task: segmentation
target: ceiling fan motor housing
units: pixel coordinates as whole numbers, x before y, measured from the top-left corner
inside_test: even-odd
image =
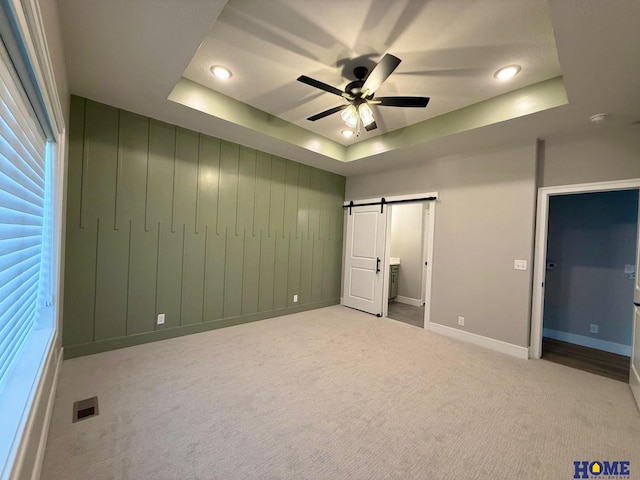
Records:
[[[353,72],[357,80],[349,83],[345,88],[345,92],[353,96],[358,96],[361,92],[365,77],[367,76],[368,70],[365,66],[360,66],[355,68],[354,68]]]

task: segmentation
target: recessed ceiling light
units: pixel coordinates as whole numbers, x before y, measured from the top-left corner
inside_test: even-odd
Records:
[[[608,117],[608,113],[600,113],[598,114],[592,115],[589,119],[592,123],[596,124],[600,124],[606,121]]]
[[[502,68],[495,72],[494,77],[500,80],[506,80],[510,79],[519,73],[521,69],[520,65],[510,65]]]
[[[232,76],[232,72],[227,68],[223,66],[219,65],[213,65],[210,70],[217,77],[221,79],[227,79],[231,77]]]
[[[354,131],[349,129],[345,129],[341,131],[341,133],[344,137],[349,138],[353,136],[354,135]]]

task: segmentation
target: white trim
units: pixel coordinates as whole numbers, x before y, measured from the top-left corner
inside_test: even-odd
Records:
[[[529,352],[528,348],[512,344],[491,338],[471,333],[466,331],[438,324],[431,323],[429,329],[431,332],[447,336],[459,340],[489,349],[525,360],[529,358]]]
[[[433,197],[438,200],[438,192],[427,192],[425,193],[410,194],[404,195],[388,196],[384,196],[385,202],[396,201],[402,201],[415,200],[418,202],[425,198]],[[383,196],[379,197],[353,200],[354,203],[368,203],[379,202]],[[349,206],[350,201],[345,201],[342,206]],[[431,201],[429,200],[422,200],[425,201]]]
[[[382,307],[382,317],[388,317],[389,290],[390,274],[390,258],[391,236],[391,232],[393,212],[393,208],[389,208],[385,236],[385,251],[384,255],[385,275],[383,279],[383,292],[382,299],[383,303]]]
[[[396,302],[414,306],[419,307],[423,306],[422,305],[422,300],[398,295],[395,299]]]
[[[19,30],[22,34],[25,49],[36,78],[36,83],[44,101],[46,112],[49,116],[57,138],[63,133],[65,127],[64,118],[56,84],[54,70],[47,44],[45,30],[40,8],[37,0],[10,0],[15,15]]]
[[[63,353],[64,349],[63,347],[59,349],[58,357],[56,363],[52,385],[46,408],[44,423],[41,434],[31,479],[36,480],[40,479],[47,441],[49,428],[57,389],[59,375],[63,360]]]
[[[640,410],[640,375],[636,369],[634,364],[632,362],[631,367],[630,382],[629,382],[632,393],[638,407]]]
[[[540,359],[542,352],[542,339],[544,296],[544,289],[542,285],[545,279],[546,267],[546,254],[548,227],[549,196],[634,189],[640,188],[640,178],[626,180],[569,185],[549,187],[543,187],[538,189],[535,247],[532,307],[531,330],[531,358]]]
[[[421,304],[426,304],[426,284],[428,264],[428,237],[429,213],[429,205],[424,203],[422,214],[422,254],[421,288]]]
[[[602,340],[572,333],[543,328],[543,336],[549,338],[557,340],[600,350],[626,356],[631,356],[631,346]]]
[[[424,287],[424,301],[425,305],[424,320],[424,325],[425,331],[429,329],[431,315],[432,295],[432,284],[433,262],[435,243],[435,225],[437,201],[431,201],[429,204],[429,220],[428,231],[427,268],[426,281]]]

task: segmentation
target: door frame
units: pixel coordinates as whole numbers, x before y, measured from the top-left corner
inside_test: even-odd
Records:
[[[427,280],[428,268],[430,263],[429,256],[429,247],[431,239],[429,238],[431,229],[431,223],[430,219],[431,205],[427,202],[425,202],[422,217],[423,233],[422,252],[423,256],[422,260],[423,262],[421,279],[423,287],[421,300],[423,305],[426,306],[426,302],[427,298],[426,295],[428,279]]]
[[[529,357],[540,360],[542,353],[543,316],[544,308],[544,288],[543,283],[545,279],[546,269],[549,205],[549,198],[553,196],[625,190],[640,189],[640,178],[624,180],[567,185],[548,187],[542,187],[538,189],[534,255],[533,286]]]
[[[438,192],[427,192],[423,193],[414,193],[406,195],[392,195],[390,196],[382,195],[376,198],[370,198],[358,199],[357,202],[369,203],[370,202],[377,202],[384,198],[385,202],[404,201],[409,202],[414,199],[416,203],[429,203],[429,222],[427,235],[429,244],[427,251],[427,280],[423,286],[425,303],[424,316],[424,329],[428,332],[431,319],[431,289],[433,266],[433,257],[435,233],[436,211],[436,206],[438,202]],[[384,273],[384,280],[382,296],[382,316],[385,317],[389,314],[389,262],[391,254],[391,225],[393,214],[393,208],[390,209],[391,214],[387,220],[387,230],[385,234]],[[435,200],[421,200],[432,196]],[[342,265],[344,279],[344,255]],[[344,201],[344,206],[349,206],[349,202]],[[425,225],[423,225],[422,233],[424,234]],[[346,210],[345,215],[350,214]],[[389,207],[393,207],[392,203]]]

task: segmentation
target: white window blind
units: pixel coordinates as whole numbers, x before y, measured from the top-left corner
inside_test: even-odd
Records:
[[[0,55],[0,169],[0,385],[33,327],[38,312],[43,244],[43,224],[45,213],[45,170],[46,138],[40,126],[33,117],[33,111],[6,55]]]

